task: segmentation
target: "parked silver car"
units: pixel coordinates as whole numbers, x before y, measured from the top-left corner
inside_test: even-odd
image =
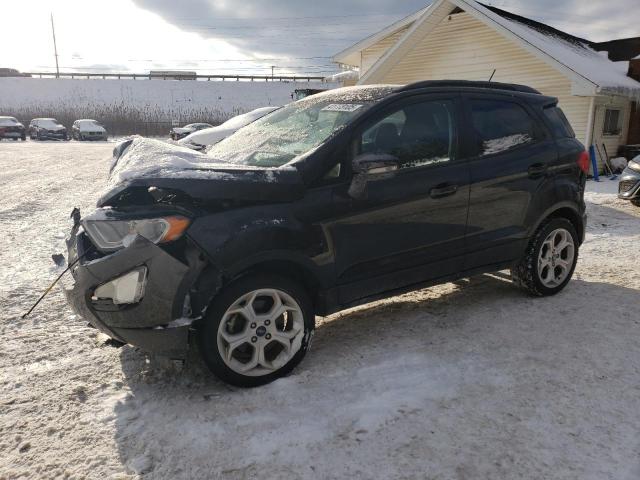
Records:
[[[81,141],[88,140],[98,140],[107,141],[108,135],[106,128],[96,120],[88,119],[82,119],[74,121],[71,134],[73,139]]]

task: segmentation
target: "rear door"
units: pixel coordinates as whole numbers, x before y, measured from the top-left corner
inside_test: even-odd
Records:
[[[517,97],[495,94],[470,94],[465,96],[467,129],[469,142],[464,146],[470,157],[469,165],[471,179],[467,236],[468,253],[465,260],[465,268],[470,269],[514,260],[520,257],[526,245],[530,227],[544,210],[544,204],[553,203],[555,195],[553,179],[553,168],[557,161],[557,149],[552,137],[543,126],[535,111]]]
[[[461,270],[464,256],[464,237],[467,218],[469,173],[467,166],[458,153],[458,122],[460,104],[455,96],[421,95],[401,100],[364,124],[354,136],[354,153],[386,153],[399,158],[399,170],[385,179],[368,182],[366,198],[352,199],[348,193],[348,183],[336,186],[334,193],[334,205],[337,215],[327,226],[333,242],[336,273],[340,286],[340,302],[345,303],[360,298],[448,275]]]

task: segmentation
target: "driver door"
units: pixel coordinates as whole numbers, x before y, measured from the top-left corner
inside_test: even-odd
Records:
[[[469,191],[469,173],[467,163],[458,157],[458,121],[460,105],[456,96],[413,96],[392,105],[358,130],[353,141],[353,154],[376,153],[392,155],[398,158],[398,170],[383,179],[368,182],[364,196],[357,198],[349,197],[348,184],[336,185],[334,192],[334,205],[338,213],[337,218],[327,226],[333,242],[336,274],[339,286],[339,301],[343,304],[380,293],[447,276],[462,271],[463,265]]]

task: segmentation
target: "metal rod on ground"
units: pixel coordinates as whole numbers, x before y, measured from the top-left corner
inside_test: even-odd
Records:
[[[605,174],[607,174],[607,170],[609,170],[609,174],[613,174],[613,172],[611,172],[607,163],[604,156],[601,151],[598,145],[597,144],[595,145],[598,154],[603,161],[604,171],[605,169]]]
[[[49,286],[40,297],[34,304],[26,313],[22,315],[22,319],[26,318],[37,306],[45,297],[57,283],[62,277],[65,274],[81,259],[79,257],[63,271]]]
[[[85,251],[83,255],[79,256],[75,261],[68,265],[68,267],[56,278],[35,303],[26,313],[22,315],[22,319],[26,318],[37,306],[45,297],[58,282],[62,277],[65,274],[83,258],[93,250],[92,246]],[[73,210],[76,212],[77,208]],[[79,210],[78,213],[79,216]]]
[[[611,172],[612,177],[611,178],[612,180],[616,178],[617,178],[617,176],[614,171],[612,166],[610,160],[606,147],[607,146],[603,143],[602,145],[605,153],[605,161],[608,167]]]
[[[593,144],[589,146],[589,155],[591,160],[593,172],[593,175],[594,181],[599,182],[599,175],[597,162],[594,145]]]

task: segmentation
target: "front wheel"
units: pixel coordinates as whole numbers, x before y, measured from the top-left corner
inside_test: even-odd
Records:
[[[577,264],[579,244],[576,231],[572,223],[564,218],[554,218],[543,224],[538,230],[529,244],[523,257],[516,266],[511,269],[512,279],[516,284],[535,296],[547,296],[556,294],[564,288],[570,280]]]
[[[640,198],[635,198],[637,199],[631,199],[631,203],[635,206],[640,207]]]
[[[239,387],[254,387],[268,383],[289,373],[304,357],[309,347],[315,321],[312,304],[305,290],[297,283],[276,275],[256,274],[244,277],[227,287],[213,302],[198,332],[199,347],[204,360],[211,371],[223,381]]]

